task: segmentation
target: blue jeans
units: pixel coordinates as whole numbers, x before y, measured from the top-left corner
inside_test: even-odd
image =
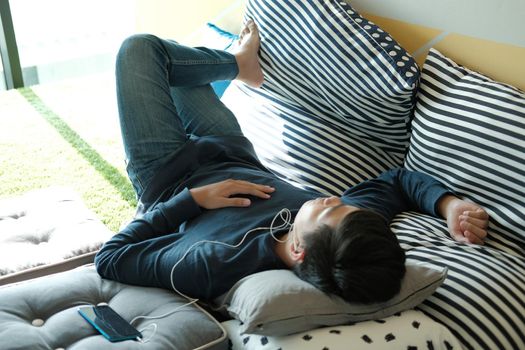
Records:
[[[172,154],[188,141],[190,136],[221,135],[242,136],[242,132],[234,115],[219,99],[209,83],[218,80],[232,80],[238,75],[238,67],[234,56],[228,52],[200,47],[196,48],[186,47],[175,42],[158,38],[152,35],[135,35],[125,40],[117,56],[116,69],[117,96],[121,131],[125,149],[128,175],[139,198],[153,176]]]

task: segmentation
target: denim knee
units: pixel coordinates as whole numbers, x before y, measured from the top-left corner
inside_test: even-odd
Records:
[[[152,34],[135,34],[125,39],[121,45],[117,55],[117,66],[135,61],[144,63],[144,58],[151,57],[151,53],[163,53],[162,39]]]

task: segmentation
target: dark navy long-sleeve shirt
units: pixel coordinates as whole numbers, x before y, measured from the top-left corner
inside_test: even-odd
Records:
[[[176,289],[189,296],[202,299],[215,298],[228,290],[240,279],[250,274],[266,270],[288,268],[274,251],[275,242],[268,229],[252,231],[240,247],[232,248],[207,242],[194,245],[198,241],[218,241],[233,245],[238,244],[247,232],[258,227],[269,227],[276,214],[283,208],[290,209],[293,219],[304,202],[324,195],[317,192],[297,188],[280,179],[260,164],[249,141],[243,137],[203,137],[188,142],[154,178],[141,199],[143,213],[129,224],[102,247],[95,259],[97,270],[103,277],[131,284],[172,288],[171,279]],[[441,183],[426,175],[401,169],[393,169],[382,174],[377,178],[364,182],[348,189],[341,197],[343,202],[356,207],[374,210],[390,221],[398,212],[415,210],[437,216],[436,207],[438,200],[449,191]],[[212,210],[206,210],[198,207],[188,189],[225,180],[230,178],[268,185],[275,188],[270,200],[249,196],[252,204],[248,207],[229,207]],[[173,266],[187,253],[184,258],[173,270]],[[275,225],[283,223],[278,219]]]

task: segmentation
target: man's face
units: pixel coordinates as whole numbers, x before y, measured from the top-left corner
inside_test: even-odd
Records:
[[[314,199],[306,202],[301,207],[295,218],[293,232],[294,237],[293,238],[296,245],[301,245],[303,235],[308,232],[312,231],[323,224],[335,228],[340,221],[348,214],[355,211],[360,210],[359,208],[343,204],[339,197],[331,196],[333,197],[323,197]]]

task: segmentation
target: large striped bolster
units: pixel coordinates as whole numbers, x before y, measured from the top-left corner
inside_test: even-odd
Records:
[[[252,0],[248,3],[246,16],[254,19],[259,26],[261,37],[260,59],[265,77],[262,89],[254,90],[242,85],[234,85],[228,89],[223,100],[235,113],[246,135],[253,143],[263,163],[273,171],[300,186],[313,188],[326,193],[339,194],[351,185],[375,176],[390,167],[401,166],[409,138],[409,120],[415,99],[419,70],[413,58],[385,31],[363,18],[343,1],[306,1]]]
[[[449,277],[436,295],[422,306],[423,310],[450,327],[469,349],[525,349],[525,111],[525,93],[510,86],[496,82],[480,74],[458,65],[435,50],[431,50],[423,68],[420,90],[418,95],[409,150],[405,164],[407,168],[431,174],[461,195],[484,206],[491,216],[488,238],[484,247],[465,246],[441,239],[426,239],[430,232],[445,238],[446,232],[429,219],[416,219],[420,223],[424,223],[425,229],[415,230],[414,217],[396,223],[397,232],[402,242],[413,248],[408,254],[410,258],[450,267]]]

